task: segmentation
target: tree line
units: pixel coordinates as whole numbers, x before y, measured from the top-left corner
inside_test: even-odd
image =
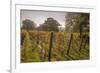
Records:
[[[89,32],[89,23],[90,25],[89,21],[90,17],[89,18],[89,13],[85,13],[71,12],[67,12],[65,18],[65,28],[61,29],[62,31],[69,32],[79,32],[81,36],[82,34],[82,32]],[[29,19],[26,19],[22,21],[22,25],[23,24],[21,28],[21,29],[30,30],[46,31],[52,31],[59,32],[60,31],[59,26],[61,26],[61,25],[58,21],[51,17],[47,18],[44,22],[45,23],[40,24],[37,28],[36,26],[37,24],[33,21]]]

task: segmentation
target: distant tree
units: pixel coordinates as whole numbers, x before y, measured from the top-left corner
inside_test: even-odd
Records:
[[[23,26],[22,24],[22,29],[31,30],[35,29],[36,24],[32,21],[28,19],[26,19],[22,21]]]
[[[49,17],[51,18],[47,18],[47,20],[42,24],[38,27],[38,30],[49,31],[57,31],[55,32],[59,31],[58,25],[59,26],[61,25],[57,22],[59,21],[57,21],[53,18]]]
[[[48,26],[45,24],[40,24],[40,26],[36,28],[38,29],[36,30],[43,31],[47,31],[48,30]]]

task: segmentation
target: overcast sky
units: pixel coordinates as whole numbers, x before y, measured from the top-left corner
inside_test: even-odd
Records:
[[[39,24],[43,24],[45,20],[49,17],[51,17],[58,21],[63,27],[65,24],[65,17],[66,13],[64,12],[60,12],[46,11],[42,11],[28,10],[21,10],[21,22],[26,19],[29,19],[33,21],[37,24],[38,27]]]

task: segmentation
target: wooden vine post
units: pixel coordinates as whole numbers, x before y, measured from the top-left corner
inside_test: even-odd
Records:
[[[71,34],[69,42],[67,51],[67,55],[69,55],[71,45],[73,37],[73,34]]]
[[[48,61],[51,61],[51,57],[52,51],[52,42],[53,36],[53,32],[51,32],[50,37],[50,43],[48,53]]]
[[[79,46],[79,51],[81,51],[83,43],[83,36],[81,39],[80,48]]]

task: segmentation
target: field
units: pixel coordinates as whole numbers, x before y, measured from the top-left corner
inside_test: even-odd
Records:
[[[76,33],[60,32],[56,32],[40,31],[31,31],[21,30],[21,61],[22,63],[33,62],[39,62],[54,61],[64,61],[79,60],[85,60],[89,59],[89,50],[90,52],[89,45],[89,33],[87,32],[82,34],[84,35],[80,36],[80,33]]]

